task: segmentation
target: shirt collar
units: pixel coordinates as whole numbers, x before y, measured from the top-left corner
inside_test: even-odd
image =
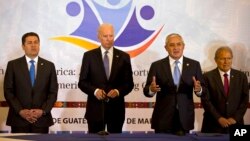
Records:
[[[226,72],[221,71],[218,67],[218,69],[220,74],[222,77],[225,73],[229,75],[227,76],[230,76],[231,69],[230,69]]]
[[[36,64],[38,61],[38,56],[37,56],[33,59],[32,59],[25,55],[26,60],[29,64],[30,60],[34,60]]]
[[[101,50],[102,54],[104,54],[106,50],[105,48],[101,46]],[[112,47],[107,51],[111,54],[113,53],[113,47]]]
[[[174,64],[176,60],[169,56],[169,60],[171,65],[173,65]],[[183,56],[181,56],[178,60],[180,64],[183,64]]]

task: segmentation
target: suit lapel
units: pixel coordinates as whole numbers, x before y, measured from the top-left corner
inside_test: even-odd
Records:
[[[172,86],[173,84],[174,86],[174,82],[171,69],[169,59],[169,57],[167,57],[167,58],[163,60],[163,62],[162,69],[160,69],[164,72],[161,74],[166,75],[161,78],[167,78],[167,80],[170,80],[165,82],[170,82]]]
[[[182,71],[181,74],[180,87],[183,83],[188,84],[189,84],[190,80],[190,77],[192,80],[192,76],[194,71],[194,67],[192,67],[193,64],[185,57],[183,57]]]
[[[101,75],[104,76],[105,79],[107,80],[107,79],[104,66],[102,52],[101,53],[101,48],[100,47],[96,50],[95,54],[95,58],[97,59],[93,59],[97,62],[93,64],[96,64],[97,65],[96,68],[100,68],[96,70],[101,70],[100,73],[104,73]]]
[[[217,87],[219,87],[220,93],[222,96],[223,94],[223,98],[224,96],[225,98],[224,89],[223,83],[218,69],[217,67],[214,71],[213,79],[215,82]]]
[[[28,81],[24,81],[27,82],[29,86],[30,85],[32,88],[31,80],[29,74],[29,70],[27,62],[25,56],[21,58],[20,67],[22,73],[20,74],[24,75],[25,80],[29,80]]]
[[[234,97],[231,95],[234,95],[233,90],[235,90],[235,89],[238,85],[236,80],[235,82],[235,77],[236,75],[234,70],[232,69],[231,68],[230,77],[229,91],[228,97]]]
[[[190,64],[184,56],[183,59],[182,69],[181,76],[181,81],[184,81],[183,76],[187,76],[189,73],[188,74]]]
[[[116,68],[120,65],[117,65],[121,56],[120,55],[118,51],[116,50],[118,49],[113,48],[113,56],[112,60],[113,58],[111,67],[110,78],[109,77],[110,81],[115,75],[118,69]]]
[[[46,62],[42,61],[44,60],[39,57],[38,58],[38,61],[36,66],[37,68],[36,77],[34,85],[34,87],[38,85],[39,84],[39,80],[41,79],[41,77],[45,76],[42,74],[46,71],[44,69],[46,64],[44,63]]]

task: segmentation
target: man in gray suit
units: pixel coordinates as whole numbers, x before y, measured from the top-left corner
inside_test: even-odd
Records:
[[[248,86],[247,77],[244,73],[239,71],[232,68],[232,64],[233,54],[231,49],[227,46],[223,46],[218,48],[215,54],[215,61],[218,67],[204,74],[204,78],[207,89],[207,93],[202,96],[201,100],[205,111],[201,131],[207,133],[229,133],[229,128],[230,126],[239,124],[240,125],[244,124],[243,118],[248,106],[249,94],[249,90]]]
[[[22,36],[22,47],[25,53],[24,56],[8,62],[8,63],[4,80],[4,95],[7,102],[9,106],[9,110],[6,124],[11,126],[11,133],[48,133],[49,128],[53,123],[51,111],[57,99],[58,86],[56,72],[54,64],[38,56],[39,51],[40,47],[40,40],[38,34],[33,32],[29,32]]]
[[[183,52],[185,44],[182,38],[179,34],[174,33],[167,36],[166,39],[165,48],[169,55],[167,57],[152,63],[149,72],[144,90],[144,95],[148,97],[152,97],[156,94],[156,102],[154,106],[154,111],[153,111],[151,128],[155,130],[155,133],[170,133],[180,135],[184,135],[194,128],[194,112],[193,91],[197,96],[201,96],[204,88],[204,82],[202,76],[201,68],[199,62],[196,61],[183,56]]]

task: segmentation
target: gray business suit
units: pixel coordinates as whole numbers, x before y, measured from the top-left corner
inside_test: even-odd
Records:
[[[28,126],[30,123],[24,119],[19,115],[20,110],[25,109],[40,109],[45,110],[46,114],[38,119],[34,124],[34,126],[41,127],[48,127],[54,124],[53,123],[51,112],[50,112],[54,105],[57,99],[58,86],[56,73],[54,64],[42,58],[38,57],[37,68],[37,73],[35,83],[33,87],[32,87],[30,78],[29,73],[29,69],[26,60],[25,56],[22,57],[8,62],[8,63],[4,80],[4,95],[7,102],[9,106],[9,110],[6,124],[10,126],[15,126],[19,127]]]

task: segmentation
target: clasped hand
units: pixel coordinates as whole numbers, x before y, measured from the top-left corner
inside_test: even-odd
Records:
[[[43,112],[43,110],[39,109],[24,109],[19,112],[20,116],[26,120],[31,123],[35,123],[38,119],[39,118],[42,116]]]
[[[224,128],[229,127],[231,125],[236,124],[236,120],[232,118],[228,118],[220,117],[218,120],[219,124]]]
[[[101,89],[99,89],[96,94],[96,98],[99,100],[108,100],[110,98],[114,98],[118,96],[118,95],[117,91],[113,89],[111,90],[107,93],[103,90]]]

